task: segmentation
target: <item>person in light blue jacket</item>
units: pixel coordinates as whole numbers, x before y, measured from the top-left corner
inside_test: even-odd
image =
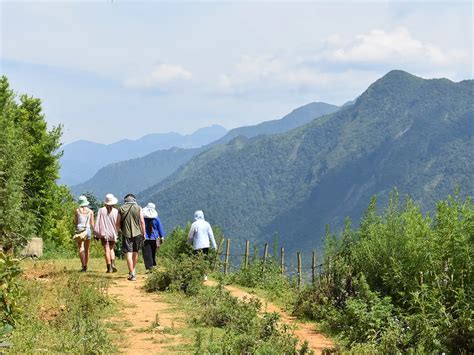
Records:
[[[191,226],[188,236],[188,243],[192,244],[195,254],[203,253],[203,254],[207,255],[209,251],[210,246],[215,249],[217,248],[212,228],[208,222],[204,218],[204,214],[202,210],[197,210],[194,215],[195,222]]]

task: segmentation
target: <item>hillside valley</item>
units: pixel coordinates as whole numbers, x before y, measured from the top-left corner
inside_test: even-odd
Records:
[[[401,195],[408,194],[424,208],[432,208],[435,201],[446,196],[460,186],[463,194],[472,195],[474,188],[473,176],[474,122],[473,95],[474,81],[468,80],[456,83],[445,79],[426,80],[401,71],[391,71],[373,84],[353,103],[332,114],[321,116],[307,124],[284,133],[250,138],[239,136],[225,145],[219,145],[197,155],[160,183],[142,192],[139,197],[141,203],[152,201],[158,206],[161,217],[168,229],[176,225],[183,225],[192,219],[194,210],[203,209],[211,223],[219,225],[227,236],[239,243],[246,239],[257,241],[271,241],[276,232],[281,243],[290,250],[307,250],[320,247],[327,223],[335,230],[341,227],[346,216],[357,224],[372,196],[377,195],[381,206],[385,203],[391,190],[396,186]]]
[[[139,158],[127,160],[110,164],[102,168],[90,179],[71,188],[75,196],[85,192],[91,192],[97,196],[103,196],[107,193],[113,191],[118,197],[130,192],[138,192],[146,189],[158,183],[173,173],[182,165],[199,153],[204,152],[215,146],[226,144],[236,137],[241,136],[249,138],[261,135],[266,135],[284,132],[309,122],[315,118],[325,114],[335,112],[339,107],[325,103],[315,102],[298,108],[278,120],[267,121],[253,126],[246,126],[233,129],[222,137],[198,148],[190,149],[174,149],[158,150]],[[131,174],[130,171],[141,172],[138,174]]]

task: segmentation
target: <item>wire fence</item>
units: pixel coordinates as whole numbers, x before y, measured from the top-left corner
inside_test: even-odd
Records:
[[[263,253],[258,252],[261,251],[256,244],[252,254],[250,251],[250,241],[246,240],[242,253],[236,252],[235,249],[231,252],[230,239],[223,238],[219,240],[216,258],[216,264],[220,261],[220,268],[225,274],[239,271],[248,267],[256,261],[263,262],[263,267],[265,267],[265,263],[270,261],[279,265],[281,275],[297,281],[298,285],[302,285],[305,280],[309,279],[314,283],[321,275],[325,267],[325,262],[316,263],[317,258],[317,254],[315,250],[312,251],[310,266],[303,266],[302,257],[302,252],[296,251],[296,259],[290,258],[297,263],[285,261],[285,249],[276,247],[275,243],[273,247],[273,253],[269,254],[269,243],[264,243]],[[243,245],[238,245],[239,250]]]

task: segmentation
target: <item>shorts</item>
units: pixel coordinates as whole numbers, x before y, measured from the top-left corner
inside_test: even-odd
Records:
[[[104,238],[99,239],[101,240],[102,247],[103,245],[104,247],[107,243],[112,244],[110,243],[114,243],[117,241],[113,240],[108,240]]]
[[[137,235],[139,236],[131,237],[132,238],[123,237],[122,245],[122,249],[123,253],[125,253],[138,252],[141,248],[143,240],[143,236],[141,235]]]
[[[208,255],[209,253],[209,248],[204,248],[200,249],[195,249],[194,252],[195,255],[201,254]]]

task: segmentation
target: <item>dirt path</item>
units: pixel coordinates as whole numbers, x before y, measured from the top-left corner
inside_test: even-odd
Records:
[[[119,343],[120,348],[119,351],[126,354],[142,354],[173,353],[171,347],[181,344],[185,341],[180,334],[175,334],[175,330],[183,326],[181,315],[171,309],[172,305],[160,299],[159,295],[155,293],[148,293],[143,290],[144,276],[139,277],[137,281],[133,282],[127,280],[125,275],[114,278],[115,282],[109,287],[109,294],[119,301],[120,314],[120,318],[113,319],[114,322],[123,322],[125,329],[121,332],[124,339]]]
[[[235,286],[228,285],[224,287],[235,297],[240,299],[247,298],[257,298],[261,301],[265,311],[278,313],[284,323],[295,326],[294,335],[298,338],[301,343],[307,341],[311,350],[312,350],[317,354],[322,354],[325,349],[330,349],[334,347],[334,343],[316,330],[316,327],[314,323],[308,323],[299,321],[294,317],[289,315],[279,307],[258,296],[251,294]],[[218,284],[214,281],[209,280],[204,283],[209,286],[215,286]]]

